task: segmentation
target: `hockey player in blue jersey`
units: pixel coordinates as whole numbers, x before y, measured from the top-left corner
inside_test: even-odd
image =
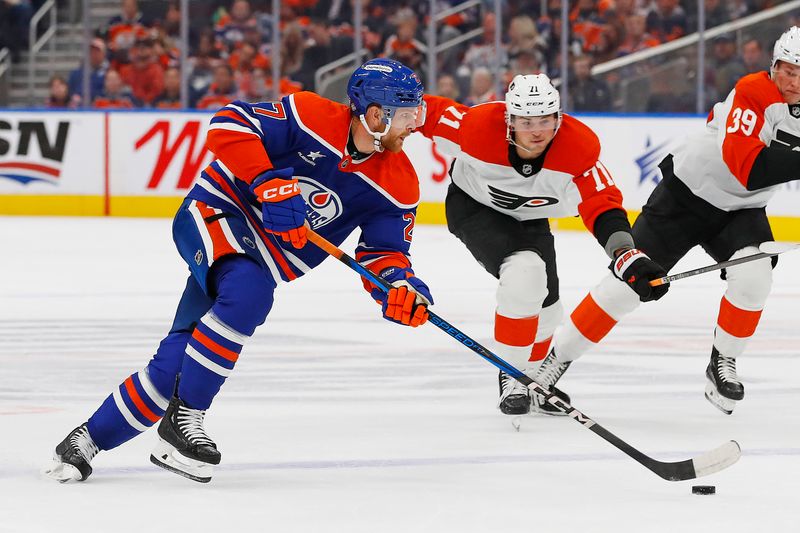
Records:
[[[191,272],[170,331],[146,367],[123,381],[84,424],[73,430],[55,449],[53,464],[45,473],[59,481],[83,481],[92,473],[90,462],[99,451],[117,447],[159,422],[159,441],[150,458],[153,463],[195,481],[208,482],[222,455],[204,429],[204,416],[255,329],[264,322],[272,306],[276,283],[292,281],[317,266],[328,256],[314,245],[306,245],[306,224],[338,246],[357,227],[361,232],[356,258],[396,287],[387,295],[364,280],[365,286],[382,306],[384,318],[416,328],[427,320],[427,306],[433,301],[427,286],[412,272],[409,251],[419,195],[418,179],[402,147],[405,138],[424,121],[423,86],[412,70],[393,60],[375,59],[356,69],[348,84],[349,107],[304,91],[273,102],[254,104],[232,102],[213,116],[206,143],[217,159],[204,170],[182,204],[173,222],[173,240]]]

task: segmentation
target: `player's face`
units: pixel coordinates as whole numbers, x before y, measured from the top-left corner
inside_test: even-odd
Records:
[[[511,127],[513,131],[515,143],[529,152],[528,156],[536,156],[540,155],[552,140],[555,135],[558,118],[554,113],[553,115],[534,117],[526,117],[512,116]]]
[[[391,124],[388,132],[381,140],[381,144],[388,150],[392,152],[399,152],[402,150],[404,141],[416,128],[421,126],[425,116],[425,112],[422,106],[411,108],[400,108],[395,111],[391,119]]]
[[[381,143],[384,148],[392,152],[399,152],[402,150],[404,141],[414,130],[413,125],[406,125],[402,127],[397,125],[393,122],[387,134],[381,138]]]
[[[779,91],[789,105],[800,103],[800,66],[787,63],[779,60],[773,71],[773,79]]]

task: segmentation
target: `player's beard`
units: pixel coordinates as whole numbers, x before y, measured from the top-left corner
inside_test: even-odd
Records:
[[[388,151],[396,153],[402,151],[404,139],[410,134],[405,131],[394,131],[390,130],[381,140],[382,146]]]

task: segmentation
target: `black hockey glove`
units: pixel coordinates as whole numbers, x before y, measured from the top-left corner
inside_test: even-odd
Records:
[[[668,292],[669,283],[652,288],[649,281],[666,276],[667,272],[657,263],[650,259],[645,253],[640,250],[633,248],[624,251],[613,261],[609,267],[617,278],[624,282],[635,292],[639,295],[640,301],[645,302],[659,299]]]

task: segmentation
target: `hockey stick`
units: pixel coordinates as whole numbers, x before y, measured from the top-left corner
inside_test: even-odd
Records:
[[[730,260],[684,272],[667,276],[649,281],[650,285],[655,287],[681,279],[733,266],[768,257],[771,257],[789,251],[797,249],[800,245],[792,243],[783,243],[772,241],[762,243],[759,247],[760,253],[755,254],[739,258],[734,260]]]
[[[536,383],[528,376],[492,352],[429,309],[428,310],[430,322],[468,348],[533,391],[545,397],[548,402],[662,478],[669,481],[682,481],[704,476],[717,472],[735,463],[742,454],[737,441],[730,441],[715,449],[694,458],[676,462],[664,462],[656,460],[644,454],[601,426],[593,420]],[[309,228],[308,239],[324,251],[384,290],[388,292],[393,286],[350,257],[337,247]]]

